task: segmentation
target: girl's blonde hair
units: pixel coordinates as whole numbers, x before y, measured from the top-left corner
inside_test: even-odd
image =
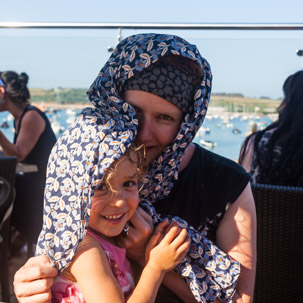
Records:
[[[131,145],[122,156],[122,157],[113,163],[112,163],[104,177],[103,181],[105,184],[110,190],[110,191],[115,192],[115,190],[112,185],[111,182],[112,178],[118,173],[117,168],[119,164],[120,163],[126,160],[130,161],[132,163],[136,163],[137,165],[137,174],[138,180],[142,183],[147,167],[145,149],[145,147],[142,143],[142,145],[138,147],[134,144],[131,144]]]

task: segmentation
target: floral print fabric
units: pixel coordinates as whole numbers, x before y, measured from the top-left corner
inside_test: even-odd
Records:
[[[72,282],[62,275],[58,275],[55,279],[52,289],[52,303],[86,303],[81,290],[77,282]]]
[[[251,182],[254,183],[260,183],[260,173],[259,171],[260,167],[258,163],[260,160],[262,165],[264,163],[263,159],[265,159],[265,156],[267,152],[267,146],[270,139],[273,133],[272,131],[266,131],[263,135],[258,144],[259,159],[257,159],[258,154],[257,151],[254,151],[252,158],[250,170],[251,178]],[[276,165],[276,164],[281,156],[281,153],[282,149],[278,141],[274,147],[272,153],[272,163]]]
[[[153,34],[139,34],[127,38],[120,42],[88,91],[89,99],[95,107],[91,109],[85,109],[76,120],[59,139],[52,152],[49,160],[45,194],[44,223],[39,239],[37,253],[48,255],[61,272],[70,263],[86,232],[93,194],[96,188],[100,183],[110,164],[120,157],[136,136],[138,121],[134,108],[123,100],[120,95],[125,81],[162,57],[169,54],[189,58],[203,68],[203,77],[200,84],[196,87],[193,102],[181,124],[179,132],[174,140],[151,165],[140,194],[141,204],[152,216],[155,224],[164,218],[153,211],[152,203],[168,195],[178,177],[178,167],[186,149],[193,139],[204,119],[210,97],[212,76],[209,64],[200,54],[196,47],[179,37],[171,35]],[[212,302],[218,297],[225,302],[230,302],[235,289],[240,270],[240,264],[228,256],[206,238],[206,233],[198,233],[182,219],[169,217],[172,220],[176,220],[182,227],[186,227],[192,238],[192,243],[188,254],[176,269],[185,279],[198,302]]]

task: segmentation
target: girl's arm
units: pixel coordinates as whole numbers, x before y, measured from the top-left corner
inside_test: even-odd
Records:
[[[121,288],[112,272],[106,255],[103,249],[97,241],[91,236],[87,234],[80,245],[73,261],[69,268],[70,273],[74,276],[80,287],[84,297],[87,303],[96,302],[124,302],[124,297]]]
[[[241,271],[238,282],[235,295],[233,298],[233,302],[242,303],[247,303],[252,302],[253,298],[254,284],[256,268],[256,214],[254,201],[249,183],[237,200],[229,207],[220,223],[216,233],[217,243],[218,246],[229,255],[241,263]]]
[[[154,233],[148,243],[146,249],[146,255],[147,263],[143,270],[138,283],[133,293],[127,301],[128,303],[139,302],[154,302],[159,288],[166,273],[170,271],[183,259],[187,252],[190,244],[190,240],[185,229],[180,229],[176,223],[170,224],[168,228],[164,230],[167,225],[168,220],[166,220],[158,225]]]
[[[180,231],[178,227],[172,226],[163,239],[159,242],[161,235],[159,231],[164,227],[160,225],[152,237],[148,244],[149,258],[144,268],[138,283],[132,294],[125,300],[130,303],[149,303],[154,302],[158,289],[166,272],[175,267],[185,255],[190,243],[185,230]],[[87,303],[98,302],[125,302],[121,288],[111,270],[105,253],[95,239],[87,234],[70,268],[71,272],[78,282]]]
[[[45,128],[45,122],[41,116],[34,110],[29,110],[24,116],[18,137],[16,143],[16,144],[11,143],[5,136],[1,131],[0,134],[0,143],[4,152],[9,156],[16,156],[19,162],[25,159],[26,157],[34,147]]]

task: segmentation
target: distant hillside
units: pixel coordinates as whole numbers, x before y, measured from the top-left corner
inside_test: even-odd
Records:
[[[276,111],[281,101],[282,100],[272,100],[267,97],[257,98],[245,98],[242,94],[238,93],[228,94],[230,93],[213,93],[211,97],[210,107],[223,107],[226,111],[231,112],[244,112],[248,113],[253,112],[264,113],[264,114],[277,112]],[[34,89],[30,89],[31,97],[31,101],[34,103],[46,103],[69,104],[76,104],[91,105],[87,97],[86,93],[87,89],[64,88],[48,89],[50,90],[33,88]]]
[[[266,114],[273,113],[277,112],[277,109],[281,102],[281,100],[276,100],[270,99],[266,97],[258,98],[247,98],[238,94],[212,94],[211,98],[210,107],[224,107],[226,111],[231,112],[238,112],[253,113],[253,112]]]
[[[31,97],[31,101],[34,103],[48,103],[69,104],[89,104],[89,101],[86,94],[87,89],[64,88],[48,89],[50,90],[33,88],[34,89],[30,89]]]

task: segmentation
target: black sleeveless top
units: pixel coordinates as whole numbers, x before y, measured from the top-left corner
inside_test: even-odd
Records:
[[[30,105],[25,108],[23,113],[20,118],[19,127],[17,130],[15,125],[16,130],[14,138],[14,143],[16,143],[20,130],[22,126],[22,120],[26,112],[33,110],[37,112],[45,121],[45,128],[43,132],[40,136],[36,144],[27,156],[21,163],[34,164],[38,167],[37,177],[45,179],[46,177],[46,169],[48,160],[51,150],[57,139],[52,129],[49,121],[46,115],[36,107]]]
[[[188,166],[179,174],[179,178],[176,182],[170,194],[164,199],[159,201],[154,204],[157,212],[161,214],[168,214],[178,216],[185,220],[198,230],[209,228],[207,237],[215,242],[215,233],[217,226],[225,211],[228,204],[234,202],[240,195],[250,180],[250,175],[237,163],[207,150],[196,144],[195,152]]]

